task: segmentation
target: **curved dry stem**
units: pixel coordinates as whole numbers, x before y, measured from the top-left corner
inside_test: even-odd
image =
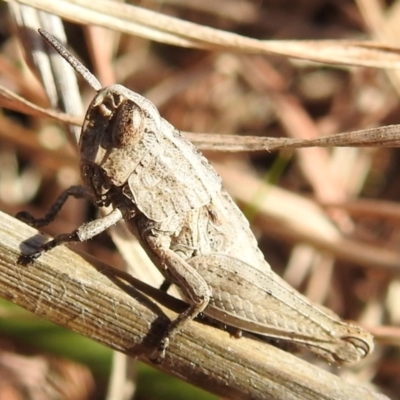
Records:
[[[9,216],[0,212],[0,296],[33,312],[38,315],[82,334],[117,350],[151,364],[149,357],[168,320],[167,316],[173,318],[173,313],[132,288],[115,270],[98,261],[91,261],[61,246],[26,266],[20,263],[21,252],[26,252],[45,239],[33,229]],[[387,398],[382,395],[351,385],[337,377],[275,347],[246,338],[234,339],[225,332],[198,322],[191,322],[172,339],[164,364],[156,366],[161,370],[190,382],[216,394],[234,399],[335,399],[362,398],[366,400]]]
[[[258,40],[225,31],[204,26],[124,3],[113,2],[109,0],[98,0],[92,3],[85,0],[60,0],[56,2],[51,0],[17,0],[21,4],[25,4],[59,16],[76,23],[96,25],[157,41],[178,46],[214,50],[221,49],[245,53],[262,54],[278,54],[283,56],[334,64],[341,64],[357,66],[365,66],[381,68],[398,68],[400,61],[399,49],[383,44],[371,42],[336,40],[310,41],[286,40]]]

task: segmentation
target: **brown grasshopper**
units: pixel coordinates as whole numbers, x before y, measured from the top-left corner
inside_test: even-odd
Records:
[[[151,259],[167,280],[177,286],[189,307],[170,323],[161,342],[159,356],[163,357],[170,338],[184,323],[202,313],[238,329],[273,338],[286,340],[323,356],[328,360],[341,363],[358,362],[373,350],[373,338],[369,333],[356,326],[341,321],[338,316],[311,303],[273,272],[263,256],[244,216],[222,186],[220,177],[201,153],[170,124],[160,116],[158,110],[149,100],[118,84],[103,88],[94,76],[47,32],[39,30],[40,34],[84,77],[97,93],[87,111],[80,139],[80,170],[84,186],[72,187],[62,194],[43,219],[36,219],[26,212],[19,213],[18,217],[35,227],[44,226],[53,220],[69,196],[80,197],[89,196],[97,207],[112,206],[113,210],[108,215],[83,225],[71,233],[59,235],[28,256],[34,258],[62,243],[84,241],[98,234],[123,219],[132,233],[137,237]]]

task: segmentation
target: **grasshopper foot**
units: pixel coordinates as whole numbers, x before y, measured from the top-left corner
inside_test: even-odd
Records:
[[[17,262],[21,265],[26,267],[30,265],[34,259],[29,255],[31,254],[24,255],[26,254],[21,254],[23,255],[20,255]]]
[[[68,234],[62,234],[51,240],[45,243],[32,252],[27,254],[22,255],[20,258],[21,263],[26,265],[33,261],[37,259],[45,253],[61,244],[70,242],[74,242],[79,241],[79,238],[76,231]]]
[[[160,364],[164,361],[166,353],[166,350],[169,345],[170,341],[168,337],[164,337],[164,338],[160,340],[159,344],[152,354],[151,353],[150,359],[152,362],[156,364]]]
[[[46,250],[45,248],[44,250],[45,245],[43,246],[41,246],[37,249],[32,252],[25,254],[23,254],[19,257],[18,262],[18,263],[22,265],[27,266],[40,257]]]

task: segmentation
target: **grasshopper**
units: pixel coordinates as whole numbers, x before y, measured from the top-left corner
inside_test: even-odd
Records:
[[[103,88],[97,79],[54,38],[49,33],[39,30],[40,34],[81,74],[97,93],[87,111],[80,138],[80,169],[83,185],[71,187],[61,195],[44,218],[36,219],[26,212],[19,213],[17,217],[36,227],[45,226],[53,220],[69,196],[88,197],[99,207],[112,206],[112,210],[108,215],[84,224],[71,233],[61,234],[28,255],[32,259],[63,243],[89,240],[122,219],[138,239],[155,265],[169,282],[177,286],[189,307],[167,326],[158,350],[159,360],[163,358],[171,336],[189,320],[201,313],[241,330],[272,338],[284,340],[323,356],[330,362],[355,363],[373,351],[373,336],[357,326],[343,322],[337,315],[313,304],[274,273],[259,249],[247,220],[222,186],[221,178],[202,154],[170,124],[162,118],[154,105],[144,97],[118,84]]]

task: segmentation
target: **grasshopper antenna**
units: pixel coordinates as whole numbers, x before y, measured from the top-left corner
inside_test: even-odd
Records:
[[[90,86],[97,92],[101,90],[102,86],[96,77],[77,59],[60,43],[59,43],[55,37],[48,32],[39,28],[38,31],[41,36],[71,65],[75,71],[79,73]]]

